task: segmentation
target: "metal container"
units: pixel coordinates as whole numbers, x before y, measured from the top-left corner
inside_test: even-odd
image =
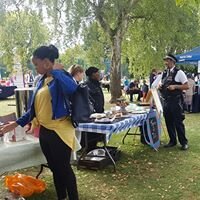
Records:
[[[35,88],[18,88],[16,89],[15,89],[16,105],[17,116],[20,117],[30,108],[31,100],[31,98],[33,94],[33,92]]]

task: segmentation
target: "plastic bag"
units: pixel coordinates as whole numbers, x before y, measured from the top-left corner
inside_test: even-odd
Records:
[[[19,126],[17,127],[13,130],[4,134],[4,141],[5,143],[16,142],[21,141],[25,139],[25,132],[24,128],[23,128]]]
[[[35,177],[19,174],[17,174],[13,176],[6,176],[5,180],[5,184],[8,189],[13,193],[19,195],[23,197],[29,197],[35,193],[41,193],[46,190],[46,185],[44,181],[34,178]]]

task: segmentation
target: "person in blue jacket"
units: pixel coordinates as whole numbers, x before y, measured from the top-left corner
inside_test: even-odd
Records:
[[[78,194],[75,174],[74,173],[71,167],[70,162],[71,151],[78,149],[78,143],[75,136],[75,131],[71,123],[70,116],[70,110],[68,106],[65,102],[64,96],[72,95],[76,90],[78,85],[75,82],[72,77],[68,75],[62,69],[55,69],[55,61],[59,56],[58,50],[55,46],[52,45],[48,46],[41,46],[34,51],[32,61],[35,66],[36,70],[39,74],[43,75],[37,85],[36,90],[33,95],[30,108],[24,115],[15,121],[3,126],[0,130],[0,134],[3,134],[12,130],[19,125],[23,127],[34,119],[40,127],[39,139],[41,148],[47,160],[49,168],[52,170],[54,183],[58,199],[61,200],[67,199],[67,193],[69,200],[78,200]]]

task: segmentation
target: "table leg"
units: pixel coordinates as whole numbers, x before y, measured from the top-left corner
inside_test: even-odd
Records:
[[[122,140],[122,143],[125,144],[125,139],[127,136],[128,135],[132,135],[137,136],[135,135],[140,135],[142,134],[138,133],[137,134],[138,128],[137,126],[136,129],[134,133],[130,132],[131,128],[128,129],[124,136]]]
[[[109,152],[106,146],[106,135],[104,138],[103,144],[104,143],[103,149],[104,148],[108,156],[112,163],[114,168],[114,172],[116,172],[116,164],[113,158]]]
[[[87,155],[88,144],[87,135],[87,131],[86,133],[85,131],[84,136],[82,134],[82,138],[83,136],[85,141],[85,146],[82,152],[81,153],[80,157],[77,159],[77,169],[80,169],[80,160],[85,157],[86,153]]]
[[[36,175],[37,180],[38,179],[40,175],[43,171],[44,167],[49,168],[48,164],[41,164],[39,173]]]
[[[79,158],[78,157],[77,165],[77,169],[80,169],[80,160],[84,158],[85,157],[87,153],[88,143],[87,136],[87,132],[85,132],[84,135],[85,143],[85,147],[82,152]],[[106,146],[106,135],[104,135],[103,140],[103,147],[102,147],[106,152],[108,157],[111,161],[113,165],[114,169],[115,172],[116,170],[116,165],[115,161],[112,156],[109,152],[109,151]],[[93,156],[96,157],[103,157],[101,156]],[[94,157],[92,156],[87,156],[90,157]]]

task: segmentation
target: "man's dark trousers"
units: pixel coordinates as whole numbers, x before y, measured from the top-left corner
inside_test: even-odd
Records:
[[[185,127],[183,123],[183,121],[185,118],[183,107],[183,99],[180,95],[179,97],[170,97],[165,99],[163,108],[164,110],[164,115],[167,128],[170,140],[169,142],[173,144],[176,144],[177,142],[176,138],[176,134],[177,132],[178,139],[181,145],[184,145],[188,143],[188,141],[185,135]]]

